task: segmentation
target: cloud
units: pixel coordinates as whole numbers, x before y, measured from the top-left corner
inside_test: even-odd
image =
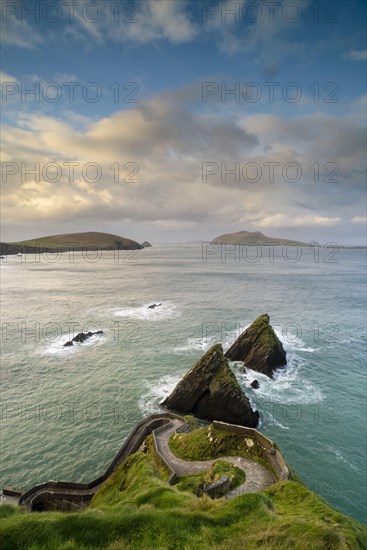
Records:
[[[360,50],[352,50],[344,55],[344,58],[348,60],[355,61],[363,61],[367,60],[367,50],[362,51]]]
[[[0,85],[4,84],[5,83],[17,83],[19,82],[17,78],[8,74],[2,71],[0,71]]]
[[[75,9],[75,22],[79,25],[79,29],[89,35],[99,44],[110,40],[119,43],[145,44],[161,40],[167,40],[174,44],[192,41],[198,32],[197,25],[192,21],[188,9],[188,2],[184,1],[177,2],[170,0],[147,0],[130,4],[135,8],[135,13],[123,14],[120,4],[120,11],[117,18],[112,9],[103,10],[103,17],[97,22],[92,22],[85,17],[84,8],[91,3],[87,0],[82,0]],[[69,32],[76,38],[80,37],[77,29],[69,25]]]
[[[300,116],[292,120],[268,115],[247,115],[239,118],[228,111],[200,112],[193,101],[195,85],[165,92],[149,100],[95,121],[84,119],[82,125],[76,124],[72,116],[65,120],[39,114],[18,113],[13,125],[4,125],[2,133],[3,145],[3,161],[17,163],[18,173],[7,179],[3,188],[4,221],[10,224],[43,221],[66,223],[96,223],[129,222],[174,230],[211,224],[218,226],[248,227],[303,228],[314,231],[337,226],[359,214],[364,191],[362,186],[364,158],[358,118],[327,116]],[[282,168],[287,162],[298,162],[305,172],[300,181],[293,183],[279,177],[269,184],[264,169],[261,179],[255,183],[241,181],[236,185],[229,177],[222,180],[220,170],[222,162],[228,170],[237,163],[258,162],[262,167],[266,161],[278,162]],[[324,163],[336,160],[339,164],[339,183],[325,183]],[[101,178],[93,183],[81,171],[88,163],[97,163],[101,170]],[[62,170],[58,181],[52,184],[52,169],[47,178],[41,169],[48,163],[58,163]],[[215,178],[202,179],[203,162],[216,162],[219,171]],[[40,167],[39,177],[31,174],[21,177],[21,161],[32,170],[38,161]],[[66,162],[76,161],[74,182],[70,180]],[[320,162],[320,180],[316,182],[311,167]],[[93,177],[93,167],[88,174]]]
[[[224,0],[216,4],[208,2],[201,31],[203,35],[212,39],[220,51],[230,56],[241,53],[252,54],[255,63],[262,67],[263,73],[268,78],[274,77],[279,71],[283,63],[289,56],[300,55],[306,51],[301,35],[294,30],[301,27],[306,12],[311,4],[310,0],[296,0],[291,3],[286,0],[282,0],[273,3],[255,2],[247,0]],[[292,31],[293,37],[289,34],[288,30]],[[307,50],[308,58],[311,52]],[[290,20],[295,17],[295,21]]]
[[[264,218],[256,222],[256,226],[263,228],[267,227],[274,228],[302,227],[307,226],[335,226],[341,221],[341,217],[335,217],[333,218],[325,216],[314,215],[310,215],[298,217],[291,217],[283,214],[277,213],[275,214]]]
[[[351,221],[353,223],[358,223],[363,224],[367,223],[367,217],[357,216],[355,217],[353,217]]]
[[[43,42],[42,36],[37,32],[24,20],[18,19],[13,15],[6,15],[5,21],[3,16],[1,19],[1,24],[0,43],[4,45],[10,45],[24,48],[33,49]]]
[[[365,170],[364,155],[366,148],[366,133],[362,124],[364,120],[353,115],[333,116],[320,113],[310,115],[298,116],[292,119],[266,114],[260,114],[245,116],[239,123],[248,133],[256,135],[261,145],[268,150],[268,157],[281,156],[288,161],[302,161],[309,174],[315,162],[319,163],[318,169],[321,182],[327,183],[337,179],[341,186],[357,187],[364,185]],[[332,175],[334,164],[336,173]]]

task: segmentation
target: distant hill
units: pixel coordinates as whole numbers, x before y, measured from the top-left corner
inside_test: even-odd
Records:
[[[73,233],[54,235],[27,240],[9,243],[0,243],[1,254],[14,254],[20,252],[24,253],[41,252],[55,252],[55,250],[63,251],[72,250],[78,251],[90,249],[94,246],[101,250],[132,250],[141,249],[144,247],[136,241],[108,233],[94,232],[83,232],[81,233]]]
[[[255,243],[259,245],[273,243],[271,244],[287,245],[310,246],[310,243],[301,242],[289,239],[269,237],[258,231],[253,232],[247,231],[238,231],[240,232],[229,233],[221,235],[210,241],[214,244],[237,244],[246,245]]]

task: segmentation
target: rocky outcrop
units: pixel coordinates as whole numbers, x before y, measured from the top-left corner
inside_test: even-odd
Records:
[[[253,380],[251,383],[251,387],[255,389],[258,389],[259,387],[259,383],[257,379]]]
[[[153,246],[147,241],[144,241],[142,244],[143,249],[144,248],[148,248]]]
[[[77,334],[72,340],[65,343],[64,346],[65,347],[73,346],[73,342],[82,343],[86,340],[95,335],[102,335],[103,331],[102,330],[94,332],[90,331],[86,333],[82,332]]]
[[[212,483],[207,484],[203,483],[202,492],[207,495],[211,498],[219,498],[225,495],[229,491],[231,483],[231,479],[227,474],[218,480]]]
[[[281,342],[280,342],[269,322],[269,315],[265,314],[258,317],[238,338],[225,354],[227,358],[233,361],[244,361],[244,366],[264,374],[272,378],[274,371],[278,368],[286,365],[286,353]]]
[[[156,303],[149,305],[147,309],[154,309],[161,306],[161,303],[155,304]]]
[[[229,366],[228,362],[224,355],[221,344],[215,344],[205,354],[190,370],[178,384],[169,397],[162,402],[163,406],[185,414],[192,414],[199,418],[206,420],[215,420],[252,427],[257,425],[259,416],[258,412],[252,409],[248,399],[242,390]]]

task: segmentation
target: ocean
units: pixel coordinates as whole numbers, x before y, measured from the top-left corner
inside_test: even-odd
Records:
[[[240,363],[231,364],[240,384],[261,416],[260,430],[278,443],[285,457],[305,484],[339,510],[365,523],[366,481],[366,299],[365,286],[366,258],[364,249],[339,249],[214,247],[206,244],[178,245],[158,245],[138,252],[116,251],[13,256],[1,261],[2,313],[1,408],[1,486],[10,485],[26,488],[49,479],[88,482],[104,471],[136,422],[159,409],[159,403],[173,388],[180,378],[213,343],[221,342],[226,350],[244,328],[262,313],[267,313],[287,352],[288,366],[277,373],[273,381],[255,372],[240,373]],[[62,345],[78,332],[103,330],[104,334],[67,348]],[[249,386],[255,377],[261,383],[258,391]],[[152,303],[161,303],[161,307],[146,309]]]

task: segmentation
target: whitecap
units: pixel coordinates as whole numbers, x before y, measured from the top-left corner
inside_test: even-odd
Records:
[[[274,374],[272,380],[265,375],[247,368],[246,369],[246,374],[239,375],[240,384],[247,390],[251,390],[258,399],[269,402],[287,404],[311,404],[319,402],[324,399],[324,395],[321,390],[306,379],[301,376],[299,372],[300,367],[305,364],[301,358],[293,357],[286,368],[278,369]],[[259,388],[255,390],[252,389],[251,382],[256,379],[259,381]]]
[[[215,344],[216,340],[214,336],[213,337],[201,338],[188,338],[186,344],[179,346],[174,347],[173,350],[176,353],[182,353],[182,354],[193,351],[201,351],[206,352],[211,346]]]
[[[146,415],[154,414],[161,411],[159,405],[165,398],[169,396],[183,376],[179,375],[167,375],[164,376],[154,383],[145,381],[148,391],[139,398],[138,405],[140,410]]]
[[[127,307],[119,309],[114,312],[114,315],[124,318],[128,318],[149,321],[159,321],[174,318],[180,315],[180,314],[177,310],[175,305],[168,301],[153,309],[149,309],[149,305],[156,303],[161,303],[158,301],[152,302],[141,305],[143,306],[133,307]]]
[[[78,342],[74,342],[72,346],[64,347],[64,344],[72,338],[70,333],[66,333],[50,344],[42,350],[41,354],[45,355],[49,355],[70,354],[80,351],[84,348],[97,344],[104,340],[104,335],[94,335],[89,338],[82,343]]]
[[[339,462],[342,462],[346,464],[351,468],[355,470],[358,470],[358,468],[352,463],[344,457],[340,450],[333,446],[333,445],[328,444],[324,445],[331,451]]]
[[[269,411],[263,410],[265,411],[261,411],[261,417],[259,417],[263,419],[260,424],[259,422],[258,429],[262,423],[263,424],[267,426],[269,425],[273,425],[285,430],[290,430],[289,426],[284,425],[276,419],[274,414],[273,414]]]

